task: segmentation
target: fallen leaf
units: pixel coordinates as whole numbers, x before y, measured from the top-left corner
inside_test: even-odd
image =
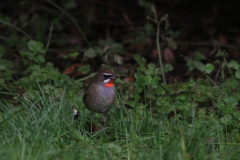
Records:
[[[135,70],[136,69],[131,69],[133,70],[130,70],[123,75],[122,77],[124,77],[123,81],[124,83],[133,82],[136,80],[133,74],[134,74]]]
[[[164,56],[165,61],[173,65],[175,65],[175,58],[173,53],[171,49],[170,48],[166,48],[163,53],[163,58]]]
[[[221,33],[219,36],[219,43],[223,44],[227,44],[227,39],[226,41],[225,35],[224,37]]]
[[[153,59],[158,59],[158,53],[157,49],[154,49],[152,52],[153,53],[149,56]]]
[[[118,62],[117,63],[121,65],[123,60],[122,56],[117,55],[119,54],[114,54],[114,61]]]
[[[77,68],[81,65],[77,64],[74,64],[72,65],[66,69],[63,73],[66,74],[70,74],[74,72],[76,68]]]

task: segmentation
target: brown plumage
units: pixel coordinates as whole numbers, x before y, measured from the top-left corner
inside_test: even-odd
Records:
[[[88,108],[91,112],[91,134],[92,132],[92,124],[94,113],[94,112],[99,113],[104,113],[104,120],[103,118],[105,128],[106,124],[107,113],[114,103],[115,99],[115,88],[113,83],[113,79],[117,78],[116,77],[114,73],[111,70],[107,69],[102,69],[96,74],[87,87],[85,91],[85,96],[84,94],[83,100],[85,104],[86,108]]]

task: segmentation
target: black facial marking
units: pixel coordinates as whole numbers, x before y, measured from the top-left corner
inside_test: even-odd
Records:
[[[103,74],[104,78],[107,79],[111,78],[112,76],[113,75],[109,75]]]

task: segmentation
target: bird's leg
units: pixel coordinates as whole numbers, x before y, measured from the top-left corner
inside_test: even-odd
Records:
[[[92,126],[94,113],[92,111],[91,113],[91,134],[92,132]]]
[[[104,113],[104,119],[103,117],[104,125],[104,129],[106,126],[107,114],[108,113]]]

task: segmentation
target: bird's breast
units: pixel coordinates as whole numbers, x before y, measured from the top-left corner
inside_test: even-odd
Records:
[[[112,106],[115,100],[115,88],[113,87],[105,87],[102,85],[95,85],[91,87],[93,88],[89,88],[89,90],[86,96],[86,102],[85,104],[88,109],[95,112],[99,113],[103,113],[108,111]]]

